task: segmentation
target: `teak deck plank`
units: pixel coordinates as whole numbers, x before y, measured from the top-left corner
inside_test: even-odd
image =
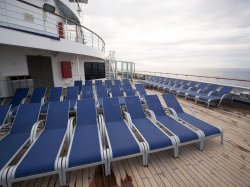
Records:
[[[245,106],[241,108],[238,106],[231,107],[232,105],[223,103],[220,108],[207,108],[204,104],[198,103],[197,105],[191,100],[186,100],[182,97],[177,97],[186,112],[191,113],[184,105],[188,105],[195,111],[195,116],[207,122],[222,128],[224,131],[224,144],[220,145],[220,137],[206,140],[204,144],[204,150],[200,152],[198,143],[182,146],[179,149],[179,158],[173,158],[173,149],[155,153],[149,154],[149,163],[148,167],[142,167],[142,156],[119,161],[115,161],[111,163],[111,176],[104,177],[103,167],[97,166],[75,171],[67,172],[68,186],[73,187],[82,187],[89,186],[94,187],[105,186],[119,186],[123,187],[140,186],[250,186],[250,133],[249,129],[250,125],[250,107]],[[52,187],[59,186],[58,176],[55,175],[26,181],[19,182],[13,185],[17,187],[34,186],[50,186]],[[156,94],[161,95],[159,91],[147,90],[148,94]],[[160,99],[164,107],[165,105],[161,97]]]

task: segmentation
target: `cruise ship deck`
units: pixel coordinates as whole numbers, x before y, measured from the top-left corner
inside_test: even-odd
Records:
[[[110,176],[105,177],[102,166],[93,167],[70,172],[67,175],[69,181],[68,186],[72,187],[99,186],[250,186],[250,133],[249,129],[250,121],[250,113],[249,106],[236,103],[223,103],[220,108],[211,108],[207,109],[204,105],[197,105],[192,101],[178,97],[179,101],[187,112],[191,112],[184,106],[189,105],[194,111],[196,117],[216,125],[224,130],[224,144],[221,146],[219,137],[205,141],[204,150],[200,151],[197,144],[193,144],[180,147],[179,154],[179,158],[173,158],[173,149],[152,154],[149,155],[149,162],[148,167],[142,167],[142,158],[138,157],[119,161],[112,162],[111,166],[112,170]],[[59,186],[58,174],[51,176],[15,183],[14,187],[34,186],[38,187],[43,186]],[[148,94],[162,94],[156,91],[147,90]]]

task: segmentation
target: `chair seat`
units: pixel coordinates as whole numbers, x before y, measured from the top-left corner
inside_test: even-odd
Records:
[[[199,138],[197,134],[188,128],[178,122],[172,118],[168,116],[164,115],[166,116],[156,116],[157,120],[158,121],[167,128],[175,134],[180,139],[180,143],[183,143],[195,140],[198,140]]]
[[[140,132],[144,138],[145,138],[148,143],[150,147],[150,150],[156,150],[154,149],[164,148],[172,145],[172,142],[170,138],[168,137],[155,126],[151,121],[146,118],[139,118],[131,120],[133,123]]]
[[[213,96],[203,96],[203,95],[199,97],[199,100],[206,101],[207,101],[211,99],[212,100],[220,100],[220,97],[216,96],[211,95]]]
[[[108,135],[110,140],[111,148],[112,146],[113,158],[114,158],[131,155],[133,154],[140,153],[140,149],[136,141],[132,135],[124,121],[116,121],[114,122],[106,122],[106,126],[108,133]]]
[[[214,126],[209,124],[209,123],[203,121],[188,114],[183,112],[184,113],[178,113],[178,117],[189,123],[199,129],[203,131],[206,137],[209,136],[213,135],[220,134],[220,129]]]
[[[7,162],[8,162],[10,158],[12,158],[19,149],[28,139],[30,135],[29,133],[16,133],[14,134],[10,134],[5,137],[5,138],[0,141],[0,148],[1,152],[0,157],[0,171],[4,166]]]
[[[17,168],[15,175],[16,178],[34,175],[53,171],[55,170],[55,160],[58,154],[58,152],[62,143],[62,141],[66,131],[66,129],[62,128],[63,129],[48,130],[44,131],[37,140]]]
[[[101,160],[101,156],[99,140],[97,125],[95,124],[90,124],[92,125],[78,126],[76,127],[74,136],[70,153],[69,158],[69,167],[71,167],[100,162]]]

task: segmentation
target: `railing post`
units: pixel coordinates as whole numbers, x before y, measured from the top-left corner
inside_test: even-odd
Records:
[[[93,33],[91,32],[92,45],[93,48]]]

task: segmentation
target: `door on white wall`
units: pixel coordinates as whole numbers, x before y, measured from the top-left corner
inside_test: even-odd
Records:
[[[34,80],[34,87],[52,87],[54,86],[53,75],[52,70],[51,57],[43,56],[27,56],[27,60],[29,73],[30,77]]]

